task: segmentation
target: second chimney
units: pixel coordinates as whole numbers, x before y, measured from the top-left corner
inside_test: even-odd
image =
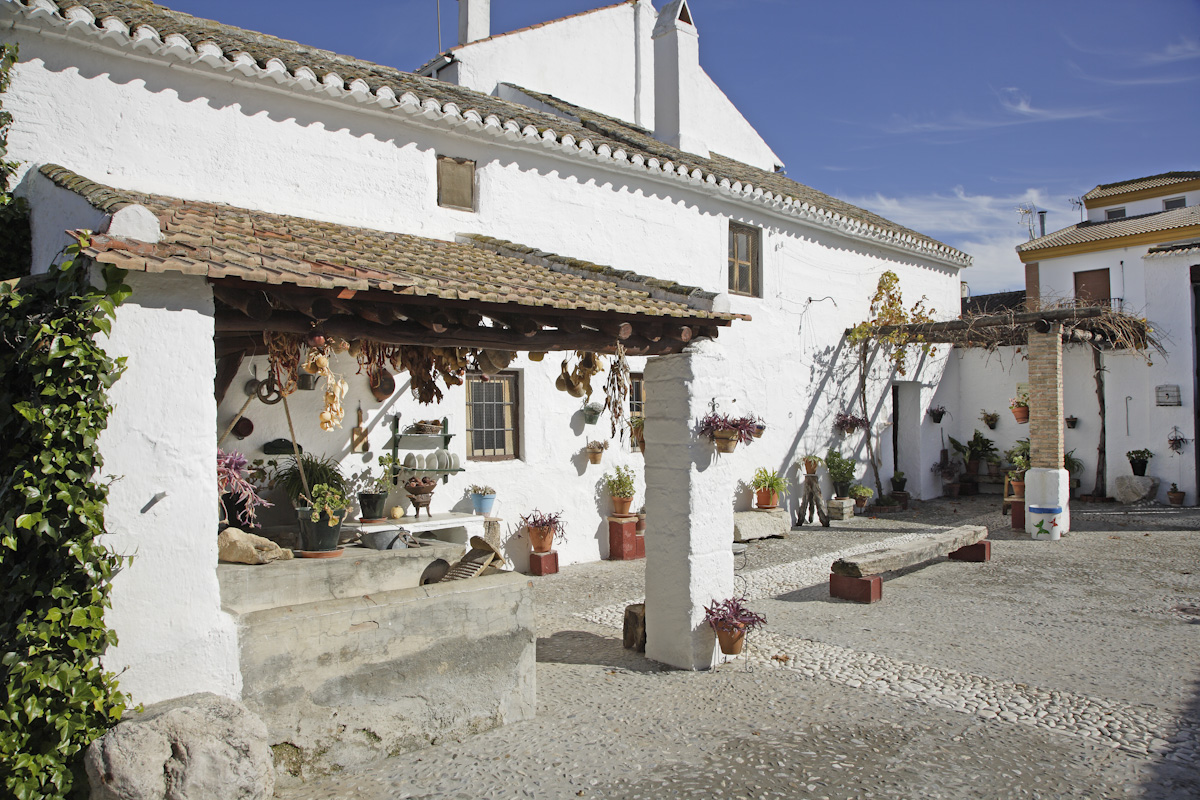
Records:
[[[685,151],[707,158],[710,154],[700,134],[703,129],[702,73],[700,69],[698,35],[686,0],[672,0],[661,11],[653,32],[654,54],[654,76],[655,138]]]
[[[462,45],[490,37],[490,0],[459,0],[459,11],[458,44]]]

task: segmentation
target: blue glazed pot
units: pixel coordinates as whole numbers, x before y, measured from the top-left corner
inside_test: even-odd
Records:
[[[472,494],[471,497],[475,513],[485,515],[490,514],[494,505],[496,494],[490,494],[484,495],[476,494]]]

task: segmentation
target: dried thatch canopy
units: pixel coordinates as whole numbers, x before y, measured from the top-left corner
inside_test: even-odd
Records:
[[[993,349],[1003,346],[1025,345],[1029,328],[1041,332],[1048,331],[1052,325],[1062,325],[1064,342],[1089,344],[1106,349],[1126,349],[1144,353],[1152,348],[1165,356],[1165,351],[1156,333],[1146,320],[1124,311],[1116,310],[1107,305],[1073,306],[1049,305],[1037,310],[1008,310],[997,313],[965,314],[958,319],[928,323],[880,327],[875,334],[881,337],[901,330],[915,341],[949,344],[955,346]]]

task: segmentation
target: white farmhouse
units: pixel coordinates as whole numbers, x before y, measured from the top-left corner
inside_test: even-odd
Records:
[[[1146,448],[1154,453],[1146,474],[1160,480],[1155,500],[1166,502],[1171,483],[1184,492],[1186,506],[1197,502],[1197,363],[1200,266],[1200,172],[1172,172],[1097,186],[1082,196],[1087,220],[1038,237],[1016,248],[1025,268],[1026,292],[975,298],[971,306],[985,313],[1021,306],[1109,306],[1147,319],[1166,346],[1166,358],[1152,351],[1148,360],[1130,351],[1106,350],[1095,352],[1085,344],[1066,345],[1063,357],[1064,413],[1070,423],[1065,433],[1065,448],[1084,463],[1077,476],[1079,495],[1113,496],[1117,477],[1131,475],[1127,452]],[[963,348],[952,355],[938,397],[963,409],[956,435],[969,436],[973,426],[982,427],[974,418],[974,409],[1000,409],[1003,418],[994,439],[1005,449],[1029,431],[1014,424],[1003,406],[1029,381],[1024,349],[1007,347],[990,354]],[[1105,470],[1097,480],[1102,429]],[[1102,387],[1103,415],[1098,397],[1097,366]]]
[[[343,558],[255,567],[217,566],[218,499],[212,474],[219,438],[244,408],[246,382],[268,377],[266,333],[321,334],[378,341],[425,360],[435,347],[479,351],[494,369],[438,385],[440,400],[420,404],[413,393],[431,391],[406,358],[380,365],[397,389],[379,399],[349,354],[333,361],[348,383],[346,426],[327,433],[317,426],[323,392],[296,391],[284,406],[252,403],[243,410],[254,427],[235,447],[255,459],[269,442],[286,438],[356,474],[393,449],[446,477],[433,496],[435,513],[469,513],[468,484],[495,486],[507,555],[519,571],[530,559],[519,517],[536,509],[564,512],[566,538],[557,545],[560,566],[609,557],[608,500],[598,479],[615,465],[633,466],[648,511],[647,655],[682,668],[706,668],[715,656],[701,606],[733,592],[730,544],[734,511],[751,507],[747,483],[759,465],[791,474],[796,458],[834,446],[865,462],[863,434],[843,439],[831,426],[836,413],[857,408],[857,374],[843,331],[863,319],[882,272],[895,272],[909,304],[924,295],[943,318],[957,315],[964,253],[783,176],[779,160],[698,65],[699,27],[685,0],[655,10],[649,0],[633,0],[507,35],[489,36],[485,2],[462,1],[463,44],[413,74],[183,14],[143,0],[11,0],[0,4],[0,31],[21,50],[3,106],[13,115],[8,157],[21,162],[16,191],[32,203],[33,272],[45,271],[73,229],[97,231],[87,256],[128,269],[135,294],[118,312],[109,349],[129,359],[101,450],[114,483],[107,520],[112,548],[137,556],[116,581],[110,621],[121,639],[106,659],[134,700],[146,703],[203,690],[240,698],[266,719],[273,741],[293,747],[292,774],[347,765],[439,736],[504,723],[533,713],[533,636],[528,582],[511,574],[418,588],[419,570],[384,569],[377,558]],[[928,470],[944,445],[926,411],[943,376],[946,352],[914,359],[906,377],[873,362],[866,390],[882,478],[905,470],[914,497],[938,496],[941,482]],[[584,351],[611,354],[619,342],[631,355],[633,414],[646,418],[644,457],[623,430],[583,423],[583,400],[555,387]],[[765,436],[720,458],[691,429],[710,409],[765,420]],[[453,467],[428,465],[429,445],[393,435],[410,421],[445,418]],[[362,408],[369,453],[352,452],[350,428]],[[610,438],[603,466],[589,466],[585,444]],[[475,687],[455,707],[456,686]]]

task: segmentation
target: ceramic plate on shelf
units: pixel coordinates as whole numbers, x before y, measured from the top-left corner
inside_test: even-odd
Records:
[[[454,470],[460,469],[460,457],[456,454],[451,454],[451,459],[450,468]]]
[[[420,454],[416,454],[416,469],[425,469],[425,457]]]
[[[416,459],[414,453],[408,453],[405,457],[403,462],[404,467],[409,468],[415,468],[416,463]]]
[[[451,468],[451,461],[450,454],[444,449],[438,451],[439,468],[447,470]]]

